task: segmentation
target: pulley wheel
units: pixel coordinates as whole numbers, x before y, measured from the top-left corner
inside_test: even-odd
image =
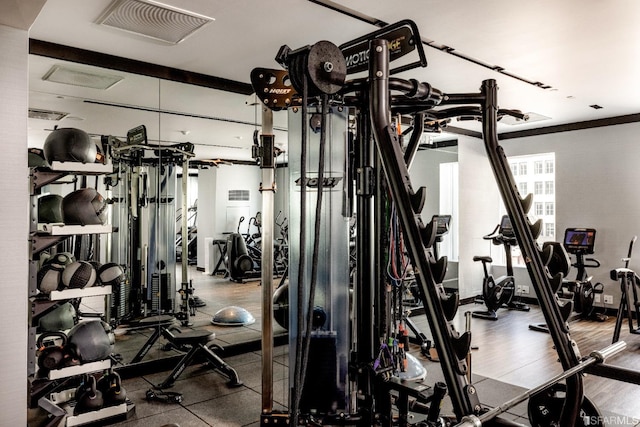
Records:
[[[555,426],[560,427],[560,417],[566,394],[566,384],[558,383],[541,392],[534,395],[529,399],[528,410],[528,416],[532,427],[546,427]],[[602,414],[586,395],[583,399],[576,426],[604,427]]]
[[[346,77],[346,61],[342,52],[337,46],[330,42],[326,41],[319,41],[308,50],[303,51],[291,56],[289,60],[288,66],[290,78],[293,86],[296,91],[301,94],[303,92],[304,78],[307,77],[308,87],[308,95],[315,96],[322,94],[336,94],[344,85]]]

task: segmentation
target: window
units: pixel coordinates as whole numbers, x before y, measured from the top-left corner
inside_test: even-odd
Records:
[[[542,174],[543,172],[543,161],[535,161],[534,164],[534,174]]]
[[[523,196],[527,194],[527,182],[521,182],[519,183],[518,184],[518,189],[521,195]]]
[[[534,195],[539,195],[543,194],[543,182],[539,181],[536,181],[534,184]]]
[[[553,195],[554,193],[554,181],[545,181],[545,194],[548,195]]]
[[[549,216],[555,214],[554,203],[552,202],[547,202],[549,203],[545,203],[545,215]]]
[[[529,155],[508,157],[509,166],[514,176],[514,181],[521,196],[525,195],[529,192],[533,193],[533,203],[528,214],[531,222],[543,219],[542,230],[538,239],[538,243],[556,240],[555,224],[556,220],[555,195],[555,153],[540,153]],[[524,260],[517,247],[513,251],[513,265],[524,266]],[[506,263],[506,258],[503,248],[498,247],[495,259],[496,263]],[[498,218],[507,213],[505,207],[501,205]]]
[[[545,161],[545,173],[550,174],[550,173],[554,173],[554,161],[550,160],[546,160],[548,161]]]
[[[546,223],[545,226],[545,234],[544,232],[545,237],[548,237],[553,238],[555,235],[555,224],[553,223]]]
[[[518,164],[519,174],[520,175],[527,175],[527,164],[526,162],[522,162]]]
[[[544,214],[543,203],[541,202],[535,202],[534,205],[534,212],[536,216],[541,216]]]

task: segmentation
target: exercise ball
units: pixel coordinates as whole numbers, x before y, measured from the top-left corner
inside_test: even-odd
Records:
[[[83,188],[70,193],[63,198],[62,207],[64,223],[68,225],[101,225],[105,223],[107,211],[107,204],[103,197],[94,188]]]
[[[84,261],[75,261],[65,267],[62,273],[62,282],[65,287],[72,288],[81,288],[90,287],[94,285],[96,281],[96,271],[91,263]]]
[[[86,363],[103,360],[109,357],[114,350],[115,337],[110,326],[106,322],[99,320],[87,321],[76,325],[69,331],[68,336],[67,346],[82,363]]]
[[[63,196],[52,194],[44,195],[38,198],[38,223],[42,223],[46,224],[51,223],[63,223],[62,204]]]
[[[74,255],[69,252],[59,252],[54,255],[49,257],[43,264],[44,265],[52,264],[58,267],[63,268],[72,263],[76,261]]]
[[[75,307],[70,302],[66,302],[43,316],[38,320],[38,332],[51,332],[71,329],[77,322],[77,313]]]
[[[122,267],[118,264],[110,262],[111,263],[106,263],[99,268],[98,273],[98,277],[100,281],[103,285],[118,285],[122,280],[124,276],[124,271]]]
[[[50,164],[55,161],[64,162],[72,162],[93,163],[96,161],[97,149],[96,145],[91,138],[85,131],[75,128],[58,128],[51,132],[47,137],[44,143],[44,155],[46,160]]]
[[[28,165],[30,168],[43,167],[49,167],[49,165],[45,159],[43,150],[38,148],[28,148]]]
[[[279,325],[284,329],[288,329],[289,323],[289,297],[288,292],[289,288],[288,283],[278,287],[275,291],[273,295],[273,304],[274,308],[273,310],[274,318]]]
[[[44,293],[49,293],[58,290],[61,286],[61,276],[63,271],[63,267],[58,266],[54,264],[46,264],[38,271],[37,276],[37,287],[40,291]]]
[[[228,306],[216,312],[213,317],[211,323],[220,326],[246,326],[255,323],[255,317],[245,309],[237,306]]]

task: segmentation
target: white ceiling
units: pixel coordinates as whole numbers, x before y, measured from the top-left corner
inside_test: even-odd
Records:
[[[504,132],[640,113],[640,3],[636,0],[613,0],[605,2],[592,0],[545,0],[518,2],[504,0],[464,1],[405,0],[398,2],[359,0],[337,0],[335,4],[390,23],[405,19],[415,20],[424,41],[438,46],[445,45],[466,56],[533,82],[541,82],[547,90],[425,45],[428,67],[407,72],[404,76],[428,82],[440,90],[451,93],[477,92],[483,79],[492,78],[498,80],[500,107],[538,113],[552,119],[539,122],[500,126],[499,131]],[[96,24],[96,20],[112,0],[48,0],[28,33],[31,38],[248,83],[251,70],[256,67],[279,68],[273,59],[281,45],[286,44],[293,49],[322,40],[329,40],[338,45],[375,30],[375,26],[306,0],[257,1],[253,0],[162,0],[166,4],[211,17],[216,20],[179,44],[171,45]],[[124,136],[127,130],[140,124],[146,125],[153,140],[195,142],[199,158],[249,159],[251,136],[260,113],[246,104],[246,96],[120,73],[125,79],[106,92],[41,81],[41,77],[53,65],[63,61],[32,57],[30,74],[31,96],[30,107],[63,110],[84,120],[65,119],[58,123],[30,120],[30,144],[37,146],[52,125],[79,127],[91,133]],[[224,120],[199,119],[90,104],[86,99],[193,114]],[[286,113],[275,114],[275,127],[286,129]],[[285,145],[286,132],[277,132],[276,140]],[[463,122],[454,126],[478,129],[474,123]],[[239,120],[250,124],[231,123],[225,120]],[[593,104],[604,107],[595,110]]]

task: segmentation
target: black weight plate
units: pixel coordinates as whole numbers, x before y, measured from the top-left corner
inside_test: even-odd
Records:
[[[337,46],[330,42],[326,41],[320,41],[312,46],[308,54],[307,63],[307,70],[310,82],[319,92],[326,94],[336,94],[344,85],[346,77],[346,61],[342,52]]]
[[[545,427],[556,426],[560,427],[559,421],[566,394],[566,384],[558,383],[541,392],[530,397],[528,407],[528,417],[532,427]],[[582,403],[576,426],[604,427],[603,418],[596,406],[585,396]]]

